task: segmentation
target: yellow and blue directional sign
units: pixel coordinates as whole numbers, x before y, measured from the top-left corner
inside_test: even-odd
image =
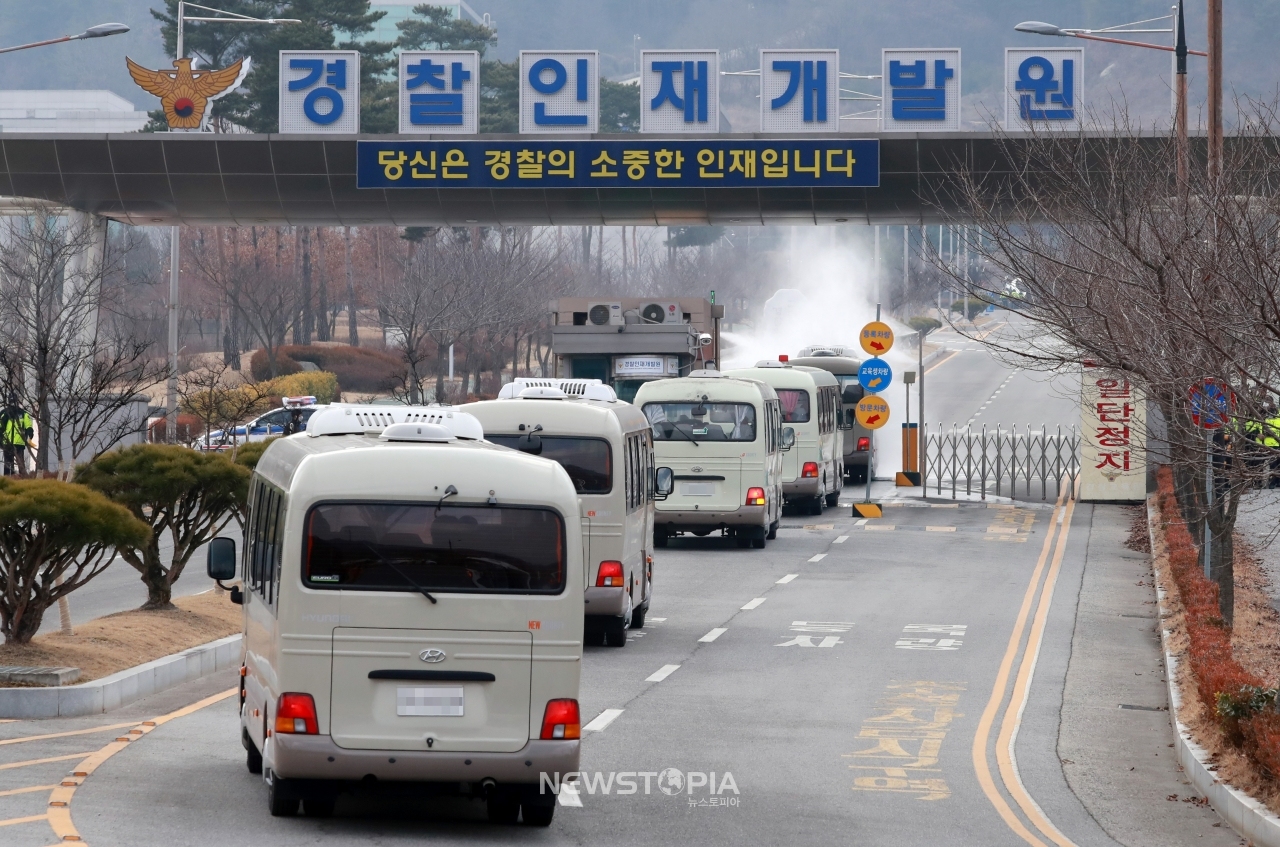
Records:
[[[863,362],[860,366],[858,374],[859,382],[866,392],[880,393],[886,390],[892,381],[892,370],[890,365],[885,361],[879,358],[871,358]]]

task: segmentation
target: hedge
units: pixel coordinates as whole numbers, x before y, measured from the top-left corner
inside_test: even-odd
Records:
[[[262,385],[271,397],[298,396],[314,395],[318,404],[327,404],[340,398],[338,377],[334,373],[326,371],[301,371],[268,381]]]
[[[1204,576],[1198,551],[1181,516],[1174,493],[1171,468],[1164,466],[1158,470],[1158,501],[1165,527],[1170,569],[1184,608],[1189,645],[1188,660],[1200,701],[1216,718],[1227,742],[1241,748],[1266,776],[1280,779],[1280,714],[1277,688],[1266,688],[1265,682],[1247,671],[1234,657],[1231,645],[1231,628],[1220,615],[1218,586]]]
[[[401,384],[405,364],[397,357],[384,352],[347,346],[321,346],[287,345],[277,349],[277,368],[281,376],[302,372],[300,361],[312,362],[321,370],[336,374],[341,389],[350,392],[387,392]],[[250,367],[255,380],[264,380],[270,377],[270,370],[265,350],[259,349],[251,356]]]

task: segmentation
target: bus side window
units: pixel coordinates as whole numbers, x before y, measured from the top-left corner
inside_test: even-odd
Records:
[[[246,540],[246,546],[248,550],[246,589],[250,591],[256,591],[260,583],[261,565],[261,539],[269,493],[266,485],[260,481],[257,485],[257,493],[253,504],[250,525]]]
[[[274,540],[271,558],[272,562],[269,574],[268,601],[274,610],[277,599],[281,576],[284,530],[287,511],[287,499],[282,493],[278,498],[277,516],[275,521]]]
[[[280,502],[281,498],[278,492],[271,488],[269,496],[269,508],[264,517],[261,578],[259,589],[259,594],[269,606],[273,602],[272,590],[275,554],[277,538],[277,525]]]

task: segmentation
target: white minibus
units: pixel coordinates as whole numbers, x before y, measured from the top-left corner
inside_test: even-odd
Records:
[[[628,628],[641,629],[652,600],[653,558],[650,554],[655,502],[653,445],[648,421],[634,405],[618,400],[613,389],[597,380],[519,378],[503,387],[497,400],[474,402],[457,408],[478,418],[488,441],[556,461],[564,467],[578,493],[586,559],[585,621],[587,638],[602,637],[606,645],[625,646]]]
[[[483,442],[483,429],[471,415],[440,407],[332,406],[316,410],[304,433],[274,440],[261,457],[252,478],[239,586],[231,599],[243,605],[244,630],[240,720],[249,771],[264,774],[271,815],[331,815],[337,795],[352,786],[415,782],[485,798],[492,821],[546,826],[552,818],[556,796],[539,790],[539,775],[579,769],[579,685],[583,624],[583,574],[578,492],[561,465]],[[222,581],[236,576],[235,541],[219,537],[209,547],[208,574]]]
[[[715,531],[736,538],[739,547],[765,548],[766,539],[775,538],[782,507],[782,452],[791,446],[784,439],[777,393],[762,381],[730,377],[715,370],[699,370],[686,377],[652,381],[641,386],[634,401],[651,424],[657,463],[674,471],[675,492],[656,506],[654,546],[664,547],[670,537],[687,533],[703,537]]]
[[[782,361],[760,361],[755,367],[725,371],[726,375],[760,380],[774,389],[778,396],[784,431],[789,428],[794,432],[795,446],[783,455],[782,487],[785,503],[794,506],[811,515],[821,515],[824,505],[836,507],[843,484],[843,443],[838,424],[840,402],[838,381],[830,372],[816,368],[794,367]]]

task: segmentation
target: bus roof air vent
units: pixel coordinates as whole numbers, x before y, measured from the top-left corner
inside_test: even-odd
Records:
[[[429,423],[397,423],[386,427],[379,436],[382,440],[394,442],[412,442],[445,443],[457,440],[447,427]]]
[[[393,426],[404,424],[427,424],[442,428],[449,435],[459,439],[479,441],[484,439],[483,428],[478,419],[468,413],[441,406],[404,406],[341,404],[334,403],[318,409],[307,422],[306,434],[310,436],[349,434],[366,435],[377,435]]]
[[[532,398],[537,399],[548,399],[564,397],[606,401],[617,401],[617,396],[613,388],[596,379],[544,378],[520,377],[504,385],[499,392],[498,399]],[[560,394],[545,394],[527,393],[531,388],[545,388],[560,392]]]

